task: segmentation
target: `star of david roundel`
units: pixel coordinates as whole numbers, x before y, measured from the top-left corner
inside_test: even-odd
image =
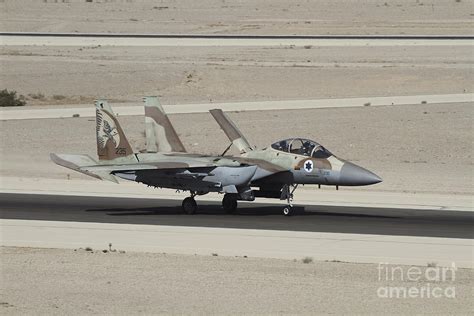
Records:
[[[308,172],[312,172],[313,170],[313,161],[309,160],[308,160],[306,161],[305,161],[303,166],[305,171]]]

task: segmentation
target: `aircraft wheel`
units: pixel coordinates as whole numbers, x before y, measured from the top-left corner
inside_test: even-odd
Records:
[[[223,199],[222,201],[222,205],[224,209],[227,213],[234,213],[237,208],[238,203],[237,202],[235,195],[231,194],[225,194]]]
[[[293,211],[291,207],[292,206],[286,206],[283,210],[283,215],[285,216],[289,216],[293,215]]]
[[[196,213],[197,209],[197,204],[194,198],[190,197],[188,197],[184,199],[182,203],[182,208],[185,213],[191,215]]]

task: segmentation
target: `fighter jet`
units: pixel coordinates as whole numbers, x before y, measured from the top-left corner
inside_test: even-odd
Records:
[[[231,213],[236,210],[238,201],[254,201],[256,197],[275,198],[287,201],[287,206],[282,210],[284,215],[292,215],[293,194],[299,184],[312,184],[343,186],[368,185],[383,181],[372,172],[336,157],[321,145],[313,141],[301,138],[291,138],[277,142],[268,147],[258,150],[252,147],[228,116],[220,110],[210,111],[232,143],[222,155],[216,156],[187,153],[175,130],[156,97],[144,97],[145,110],[146,152],[139,152],[132,149],[119,122],[112,109],[105,99],[95,101],[96,113],[96,133],[98,161],[87,155],[51,154],[51,159],[57,164],[93,177],[118,183],[117,178],[133,181],[160,188],[168,188],[190,192],[190,196],[184,199],[182,203],[183,212],[193,215],[197,210],[196,196],[213,192],[224,193],[222,204],[225,211]],[[240,151],[240,156],[224,156],[232,144]]]

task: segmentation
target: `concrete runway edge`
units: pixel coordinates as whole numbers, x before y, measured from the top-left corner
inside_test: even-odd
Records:
[[[474,94],[470,93],[465,93],[461,94],[427,95],[377,97],[350,98],[330,99],[298,100],[270,101],[248,102],[219,103],[197,104],[186,104],[164,105],[165,111],[170,114],[206,113],[211,109],[217,108],[227,111],[254,111],[277,110],[294,110],[326,108],[358,107],[371,106],[408,105],[420,104],[425,103],[429,104],[444,103],[461,103],[472,102],[474,99]],[[91,117],[95,116],[95,110],[92,104],[90,105],[78,105],[75,107],[61,108],[60,106],[44,109],[33,109],[30,107],[21,109],[11,108],[0,109],[0,120],[9,120],[34,119],[72,117],[77,114],[81,117]],[[124,104],[122,103],[112,105],[116,114],[123,116],[130,115],[144,115],[144,109],[142,101],[137,99],[137,102]]]
[[[271,258],[300,259],[308,256],[321,261],[340,261],[366,263],[383,263],[419,265],[424,266],[431,262],[435,262],[439,265],[473,268],[472,253],[472,240],[458,239],[375,235],[326,233],[215,228],[145,225],[63,222],[20,220],[9,220],[1,219],[0,223],[3,246],[55,248],[79,248],[91,247],[96,250],[107,249],[110,242],[117,249],[129,251],[187,254],[264,257]]]

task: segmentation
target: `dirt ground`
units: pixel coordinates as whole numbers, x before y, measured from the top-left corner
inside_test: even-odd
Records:
[[[301,99],[311,99],[374,96],[440,94],[472,92],[474,79],[472,46],[442,46],[344,47],[126,47],[29,47],[0,47],[0,81],[4,87],[26,96],[29,105],[48,104],[69,104],[90,103],[98,97],[104,97],[117,101],[139,102],[144,95],[159,95],[164,104]]]
[[[306,137],[320,142],[336,155],[361,165],[375,172],[384,179],[384,183],[360,189],[369,190],[473,194],[472,126],[474,110],[472,103],[462,104],[422,104],[410,106],[393,106],[302,110],[235,112],[228,113],[253,145],[262,148],[278,140],[293,137]],[[69,118],[36,120],[0,121],[1,142],[0,147],[2,160],[0,174],[7,176],[56,178],[66,179],[67,175],[74,179],[87,177],[55,165],[49,159],[49,153],[86,153],[96,158],[95,118]],[[171,119],[186,148],[191,152],[219,154],[226,148],[229,141],[209,113],[170,115]],[[119,118],[131,144],[137,149],[144,149],[144,118],[139,116],[124,116]]]
[[[391,0],[383,1],[375,0],[355,1],[349,0],[337,1],[309,0],[277,1],[253,0],[234,1],[222,0],[181,1],[171,0],[50,0],[0,0],[1,26],[3,31],[55,32],[118,33],[179,33],[202,34],[472,34],[472,23],[473,7],[471,0]]]
[[[76,250],[17,248],[2,247],[1,252],[2,274],[0,308],[2,314],[127,314],[270,314],[363,314],[367,313],[412,314],[468,314],[473,312],[472,293],[473,269],[456,269],[453,281],[449,273],[445,281],[433,282],[426,275],[426,267],[411,267],[422,271],[422,279],[415,281],[401,280],[400,274],[386,276],[385,269],[392,266],[382,266],[381,274],[377,264],[356,264],[336,262],[315,262],[303,263],[301,257],[292,261],[286,260],[212,256],[198,256],[140,253],[104,253],[100,250],[91,252],[80,249]],[[454,288],[455,297],[380,298],[381,287],[425,288],[429,282],[431,288],[440,287],[443,294],[447,287]],[[406,273],[410,266],[397,266]]]

